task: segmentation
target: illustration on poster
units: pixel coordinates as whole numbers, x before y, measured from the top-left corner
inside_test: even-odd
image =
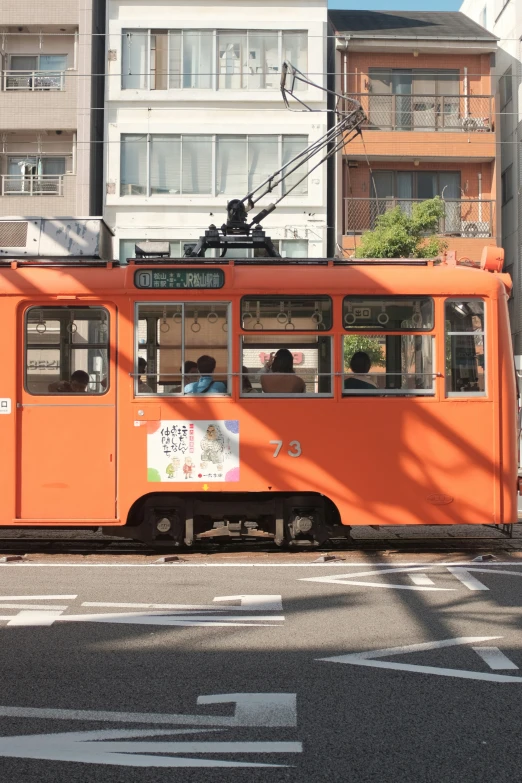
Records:
[[[239,422],[235,420],[212,421],[208,420],[184,421],[161,421],[159,428],[154,432],[148,434],[147,444],[148,462],[148,481],[157,482],[184,481],[239,481]]]

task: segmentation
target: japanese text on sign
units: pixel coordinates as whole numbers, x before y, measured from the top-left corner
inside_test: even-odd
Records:
[[[223,270],[219,269],[211,270],[172,270],[140,270],[135,273],[135,284],[137,288],[144,289],[219,289],[223,287],[225,280]]]

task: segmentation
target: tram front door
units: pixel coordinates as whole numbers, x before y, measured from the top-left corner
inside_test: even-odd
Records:
[[[22,521],[69,520],[79,524],[115,520],[115,479],[116,375],[114,371],[114,357],[110,356],[109,345],[113,345],[116,326],[116,312],[109,306],[69,306],[44,305],[25,309],[23,313],[23,344],[22,365],[19,371],[17,480],[17,517]]]

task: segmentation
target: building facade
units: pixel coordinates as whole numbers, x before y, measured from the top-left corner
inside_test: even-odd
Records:
[[[221,225],[225,221],[227,200],[243,197],[327,130],[325,93],[310,87],[299,93],[317,112],[286,110],[280,91],[281,65],[286,59],[314,80],[326,86],[327,0],[268,0],[262,4],[247,0],[217,4],[211,0],[194,5],[184,0],[165,3],[155,0],[147,5],[130,0],[108,0],[108,24],[105,149],[106,192],[104,217],[115,233],[120,259],[132,257],[137,240],[169,240],[172,255],[182,255],[187,245],[193,245],[209,224]],[[326,253],[326,166],[322,166],[290,193],[262,224],[283,256],[320,256]],[[259,202],[259,209],[291,189],[299,177],[296,173],[271,195]]]
[[[499,243],[500,223],[497,207],[497,127],[491,78],[492,58],[497,46],[495,37],[461,13],[330,11],[329,18],[335,34],[337,90],[360,101],[368,118],[362,135],[345,147],[337,162],[336,193],[337,244],[345,255],[353,254],[363,232],[374,227],[378,216],[398,205],[410,213],[414,204],[438,195],[445,201],[445,213],[437,231],[459,255],[479,260],[484,245]]]
[[[0,216],[43,216],[100,214],[103,148],[103,57],[104,5],[94,0],[52,0],[42,3],[37,0],[3,0],[0,20]]]
[[[466,0],[461,7],[462,12],[485,27],[499,39],[493,78],[493,87],[496,94],[497,116],[499,120],[500,173],[501,180],[500,205],[502,220],[502,242],[506,255],[506,270],[513,276],[514,290],[510,305],[512,330],[518,371],[522,370],[522,158],[521,150],[522,138],[522,4],[516,0]]]

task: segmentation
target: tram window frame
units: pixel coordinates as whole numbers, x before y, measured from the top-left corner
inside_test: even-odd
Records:
[[[31,396],[53,396],[78,398],[81,394],[93,398],[98,398],[107,394],[110,390],[111,378],[111,361],[110,342],[111,326],[110,313],[108,309],[102,305],[92,305],[76,306],[45,304],[47,305],[29,306],[24,313],[24,391]],[[106,384],[100,391],[93,391],[88,388],[83,392],[64,389],[51,391],[47,389],[41,392],[34,391],[30,388],[28,376],[28,354],[30,350],[34,350],[43,347],[30,342],[28,329],[30,312],[40,313],[40,320],[46,311],[72,313],[90,312],[95,311],[104,312],[106,327],[106,343],[78,343],[70,342],[70,354],[75,350],[106,350],[105,358],[106,372],[105,376]],[[61,351],[60,335],[57,343],[48,344],[50,349],[53,345],[55,350]],[[67,383],[66,378],[55,383]],[[58,320],[50,317],[46,320]],[[90,381],[89,385],[94,382]]]
[[[425,295],[420,296],[402,295],[372,296],[358,295],[347,295],[343,297],[342,310],[342,318],[343,328],[345,332],[363,333],[392,333],[396,334],[417,332],[422,333],[429,333],[434,331],[435,327],[435,302],[433,297]],[[427,326],[421,326],[413,325],[410,327],[401,325],[395,328],[390,326],[389,319],[385,309],[382,310],[383,320],[372,324],[356,326],[354,323],[349,324],[345,321],[347,316],[346,309],[348,304],[355,304],[365,302],[379,304],[383,307],[397,303],[406,301],[408,300],[415,302],[429,302],[431,306],[431,325]]]
[[[330,391],[326,392],[304,392],[300,393],[266,392],[262,390],[257,393],[243,390],[243,380],[244,374],[242,368],[246,366],[244,362],[245,338],[264,335],[265,339],[264,345],[257,345],[253,342],[247,345],[250,350],[256,350],[267,347],[266,343],[270,343],[270,339],[275,337],[288,336],[289,332],[272,330],[265,332],[251,331],[239,336],[240,369],[239,375],[239,399],[265,400],[270,399],[332,399],[335,394],[334,351],[334,336],[324,332],[298,332],[300,338],[312,337],[317,339],[317,353],[320,349],[319,340],[325,340],[329,346],[329,372],[320,375],[329,379]],[[312,344],[301,343],[285,344],[273,342],[272,346],[267,346],[274,348],[273,354],[280,348],[287,348],[293,353],[312,348]],[[262,376],[266,371],[266,365],[253,372],[248,372],[245,376],[251,381],[252,376]],[[296,376],[304,380],[306,385],[306,379],[297,371]],[[315,377],[319,379],[318,371]]]
[[[488,365],[489,361],[487,347],[488,320],[488,313],[487,300],[481,297],[471,296],[463,296],[459,297],[450,297],[445,299],[443,303],[444,311],[444,349],[445,371],[445,398],[449,399],[476,398],[484,398],[488,397]],[[452,376],[453,366],[451,346],[451,340],[448,351],[448,338],[459,336],[477,338],[475,337],[482,337],[483,359],[483,367],[484,391],[471,391],[465,390],[457,391],[453,391],[448,388],[449,382]],[[456,331],[447,328],[446,309],[447,305],[455,302],[465,304],[469,302],[477,302],[481,304],[483,309],[483,328],[479,330]],[[446,369],[450,361],[449,370]],[[474,356],[477,357],[476,351]]]
[[[431,349],[431,365],[432,369],[430,373],[385,372],[379,373],[365,373],[357,374],[345,372],[345,357],[344,352],[345,340],[350,337],[361,338],[361,332],[344,333],[341,338],[341,365],[343,369],[341,376],[341,390],[342,398],[365,397],[393,397],[397,398],[412,397],[437,398],[437,351],[436,334],[411,330],[409,331],[382,333],[365,333],[365,337],[378,339],[397,338],[401,341],[403,337],[418,337],[429,342]],[[354,375],[357,379],[360,375],[369,376],[378,375],[386,380],[388,376],[393,376],[426,375],[431,376],[432,380],[431,388],[415,388],[411,389],[405,388],[381,387],[369,388],[345,388],[345,381]],[[401,361],[402,359],[402,343],[401,345]]]
[[[255,304],[270,301],[279,302],[283,304],[297,302],[323,302],[329,304],[329,325],[323,329],[319,328],[322,322],[317,322],[317,328],[297,328],[287,329],[292,322],[292,306],[287,311],[283,309],[274,317],[282,326],[267,327],[266,334],[283,332],[298,333],[326,334],[332,331],[334,323],[334,307],[332,297],[324,294],[312,295],[296,295],[286,293],[280,296],[276,295],[254,295],[242,296],[240,300],[239,317],[240,330],[249,334],[257,332],[265,332],[264,328],[256,329],[256,320],[261,325],[261,312],[257,317]],[[244,313],[250,313],[252,328],[246,328],[243,321]],[[285,314],[287,321],[279,321],[279,315]],[[249,306],[244,309],[244,304],[248,302]],[[253,309],[249,310],[252,303],[254,305]]]
[[[231,301],[205,299],[205,300],[164,301],[134,300],[134,353],[133,372],[129,374],[134,378],[133,387],[133,395],[135,399],[152,398],[179,398],[188,399],[204,397],[228,399],[232,398],[232,385],[233,381],[231,341],[232,305]],[[226,307],[226,319],[224,323],[228,326],[225,331],[227,335],[226,349],[227,351],[226,392],[207,392],[203,393],[185,392],[184,389],[188,382],[184,368],[185,364],[185,311],[187,307],[193,309],[208,307]],[[139,342],[140,307],[168,308],[171,312],[175,308],[180,308],[181,319],[180,354],[181,371],[175,375],[181,377],[181,388],[180,392],[166,391],[160,392],[152,390],[139,392],[138,387],[142,375],[157,379],[161,374],[157,372],[139,373],[138,364],[143,347]],[[216,381],[222,380],[222,374],[217,374]],[[157,361],[157,352],[160,346],[157,342],[155,346]],[[173,379],[172,385],[178,382]],[[145,348],[149,347],[147,342]]]

